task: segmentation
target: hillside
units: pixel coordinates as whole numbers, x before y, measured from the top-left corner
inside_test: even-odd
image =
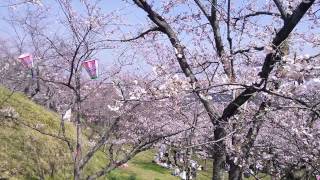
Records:
[[[34,103],[20,93],[13,93],[4,88],[0,88],[0,144],[0,178],[17,179],[72,179],[72,161],[70,152],[66,144],[62,141],[49,135],[61,135],[59,115],[46,109],[41,106]],[[162,180],[174,180],[179,178],[170,175],[170,171],[152,163],[154,152],[151,151],[141,153],[128,163],[130,165],[126,168],[119,168],[107,176],[107,179],[116,180],[130,179],[149,180],[153,179]],[[95,171],[105,163],[104,158],[102,153],[98,153],[95,158],[93,158],[85,172],[87,174]],[[75,130],[71,122],[66,125],[66,137],[73,140]],[[198,179],[209,179],[208,173],[202,173]]]
[[[59,179],[70,178],[71,167],[70,165],[71,155],[65,143],[47,135],[42,134],[36,130],[38,130],[45,133],[55,135],[59,134],[60,125],[59,116],[34,103],[20,93],[12,93],[3,88],[0,88],[0,107],[1,111],[0,118],[1,121],[0,126],[1,129],[0,134],[0,177],[14,179],[33,179],[46,178],[51,176]],[[74,128],[70,125],[66,125],[66,137],[71,138],[74,133]]]

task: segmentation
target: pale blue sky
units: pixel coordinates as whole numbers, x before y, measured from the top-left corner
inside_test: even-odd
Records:
[[[99,6],[105,13],[112,12],[116,10],[120,10],[121,14],[130,14],[130,16],[126,16],[128,22],[136,23],[142,20],[142,18],[145,19],[144,12],[139,10],[134,6],[124,2],[120,0],[107,0],[105,1],[101,1],[100,6]],[[0,0],[0,32],[1,38],[5,39],[10,40],[10,37],[15,38],[15,34],[13,30],[9,25],[4,19],[8,18],[9,12],[10,11],[18,14],[21,9],[28,7],[33,7],[37,5],[27,4],[14,6],[14,10],[4,6],[10,4],[10,3]],[[98,58],[104,64],[112,63],[114,57],[112,55],[112,50],[104,50],[98,53],[96,58]],[[43,7],[49,7],[54,10],[59,8],[55,0],[43,0]],[[72,2],[74,3],[73,7],[78,13],[82,13],[82,7],[80,1],[76,0]],[[58,23],[54,25],[55,30],[59,29],[59,25]],[[54,23],[56,16],[52,16],[52,22]],[[53,13],[59,13],[54,11],[53,11]]]
[[[121,0],[104,0],[100,2],[100,6],[105,12],[109,12],[119,9],[117,10],[121,9],[121,14],[125,14],[124,18],[125,17],[128,23],[135,24],[145,24],[147,17],[146,17],[144,12],[136,7],[132,4],[126,3]],[[0,19],[0,34],[2,38],[6,38],[11,34],[12,36],[12,29],[8,26],[6,22],[3,21],[3,18],[7,16],[8,14],[7,7],[0,7],[0,15],[2,19]],[[105,51],[101,52],[98,56],[99,59],[111,59],[113,58],[109,49]],[[54,9],[57,8],[53,5],[54,3],[55,5],[54,0],[43,0],[44,4],[46,7],[50,7]],[[75,0],[75,6],[74,6],[77,10],[77,11],[81,12],[81,7],[78,0]],[[309,30],[305,28],[305,24],[301,24],[297,27],[302,31],[309,31]],[[309,47],[304,47],[305,51],[308,53],[313,54],[313,49]],[[261,21],[262,23],[266,23],[271,20],[265,17],[261,17]],[[17,6],[15,12],[19,14],[19,8],[22,8],[19,6]],[[239,5],[244,3],[244,1],[234,1],[240,4]],[[1,0],[0,5],[4,5],[4,0]],[[187,41],[188,41],[188,37],[180,37],[183,38]],[[320,33],[319,29],[312,30]],[[179,7],[175,10],[179,11]]]

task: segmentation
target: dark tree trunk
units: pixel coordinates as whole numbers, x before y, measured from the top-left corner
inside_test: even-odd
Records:
[[[203,170],[205,170],[206,172],[207,168],[207,159],[205,157]]]
[[[76,107],[76,147],[75,151],[74,168],[74,180],[79,180],[80,178],[80,173],[81,169],[80,169],[81,151],[82,144],[81,141],[81,119],[80,115],[81,111],[81,98],[80,87],[81,89],[80,82],[80,74],[77,74],[76,77],[76,103],[75,101]]]
[[[229,163],[230,167],[229,174],[229,180],[241,180],[242,178],[242,171],[240,167],[232,162],[233,163]]]
[[[222,180],[224,179],[225,163],[226,159],[225,148],[225,144],[223,140],[221,140],[214,145],[213,160],[213,173],[212,180]],[[224,129],[220,127],[217,127],[214,132],[215,141],[216,140],[220,140],[220,139],[225,137],[225,133],[226,134]]]

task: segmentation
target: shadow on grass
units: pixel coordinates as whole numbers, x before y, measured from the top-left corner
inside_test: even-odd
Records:
[[[168,172],[168,170],[160,166],[155,164],[152,162],[141,162],[135,161],[134,164],[145,170],[149,170],[163,174],[169,173]]]
[[[107,177],[108,180],[137,180],[136,174],[130,174],[122,173],[124,174],[116,173],[110,173]]]

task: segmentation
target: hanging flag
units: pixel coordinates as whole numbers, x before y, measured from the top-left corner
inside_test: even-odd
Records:
[[[84,61],[82,64],[85,69],[89,75],[91,79],[96,79],[98,76],[98,61],[96,60],[86,60],[88,61]]]
[[[31,54],[30,53],[26,53],[21,55],[17,58],[22,62],[20,63],[24,64],[22,65],[28,68],[33,68],[33,59]]]

